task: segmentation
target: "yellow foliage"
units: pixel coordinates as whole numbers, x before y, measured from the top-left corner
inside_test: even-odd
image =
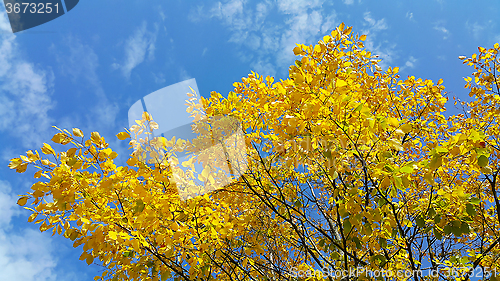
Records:
[[[28,193],[19,197],[18,204],[33,212],[28,220],[40,225],[40,231],[51,230],[73,241],[75,248],[83,244],[82,260],[108,267],[101,279],[112,277],[116,280],[195,280],[288,280],[289,275],[311,272],[311,280],[324,280],[316,270],[320,268],[379,270],[390,272],[421,269],[430,264],[440,270],[473,266],[498,270],[500,250],[497,179],[499,171],[498,118],[500,111],[498,44],[492,49],[479,48],[479,54],[459,58],[466,64],[474,67],[475,73],[464,80],[472,98],[464,114],[444,118],[445,105],[448,100],[441,79],[436,83],[411,76],[401,80],[398,67],[382,70],[376,57],[362,45],[367,35],[357,35],[343,23],[315,45],[297,44],[293,51],[299,58],[290,69],[288,79],[278,81],[253,72],[235,84],[227,99],[215,91],[206,99],[188,92],[186,103],[198,132],[212,132],[194,140],[155,138],[137,139],[143,132],[150,133],[159,126],[146,111],[131,129],[116,135],[121,141],[136,136],[128,142],[133,151],[123,167],[113,161],[118,155],[96,131],[86,140],[81,129],[61,130],[52,138],[53,142],[74,146],[58,154],[45,142],[40,151],[52,160],[45,159],[36,150],[10,160],[9,167],[21,173],[34,165],[36,182]],[[226,134],[237,124],[245,134],[242,142],[246,149],[227,149],[222,153],[204,148],[227,144]],[[181,152],[199,153],[199,158],[176,159]],[[227,117],[235,118],[239,122],[221,122]],[[244,165],[235,157],[238,153],[246,160]],[[240,170],[245,170],[237,177],[230,177]]]

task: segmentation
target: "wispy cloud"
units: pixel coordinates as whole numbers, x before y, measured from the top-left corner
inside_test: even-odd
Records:
[[[218,2],[211,8],[210,13],[212,17],[216,17],[224,20],[227,24],[234,25],[238,25],[245,24],[241,20],[240,16],[243,12],[243,7],[244,1],[240,0],[232,0],[225,3]]]
[[[416,63],[417,63],[417,59],[412,56],[410,56],[407,61],[406,60],[405,66],[410,68],[414,68]]]
[[[472,22],[466,21],[465,27],[469,34],[484,47],[491,47],[495,43],[500,43],[500,35],[498,32],[498,23],[492,20],[488,20],[484,19],[484,20]]]
[[[56,54],[56,59],[62,70],[63,75],[69,75],[74,83],[78,83],[82,85],[87,85],[88,91],[92,93],[95,101],[95,105],[90,110],[86,110],[86,126],[95,130],[105,130],[114,126],[117,114],[119,109],[117,105],[109,100],[104,91],[98,73],[99,59],[92,47],[82,42],[79,39],[69,35],[64,41],[64,43],[69,51],[67,55],[60,52]],[[65,123],[71,123],[66,121]]]
[[[48,113],[54,106],[54,102],[51,99],[51,95],[53,80],[53,75],[51,71],[38,68],[32,64],[20,58],[16,41],[16,36],[11,33],[6,13],[0,13],[0,123],[0,131],[4,132],[21,140],[21,145],[25,147],[40,146],[42,139],[47,138],[47,129],[49,129],[52,121]]]
[[[329,29],[334,27],[333,19],[325,20],[320,10],[312,10],[310,13],[302,12],[291,17],[287,22],[287,27],[281,37],[280,52],[278,53],[277,60],[278,65],[285,65],[290,63],[293,59],[295,57],[292,51],[296,43],[300,43],[311,42]],[[326,21],[329,26],[323,26]]]
[[[252,69],[264,75],[275,75],[279,72],[285,74],[287,70],[287,66],[293,61],[294,57],[292,50],[296,43],[315,43],[325,33],[337,26],[334,10],[324,14],[323,7],[327,1],[323,0],[292,0],[262,1],[255,4],[240,0],[230,0],[217,3],[208,9],[200,5],[191,12],[190,19],[196,21],[216,18],[222,21],[232,33],[228,41],[252,50],[251,55],[241,49],[237,51],[241,56],[241,60],[250,62]],[[277,17],[285,19],[277,21],[273,19]]]
[[[11,195],[12,191],[10,185],[7,181],[0,180],[0,211],[2,215],[0,219],[0,280],[16,280],[39,281],[57,280],[57,276],[55,272],[56,264],[50,238],[36,230],[28,229],[23,229],[23,234],[13,231],[11,222],[12,218],[19,215],[18,207],[15,203],[16,201],[15,197]]]
[[[65,54],[61,52],[55,52],[56,47],[53,44],[52,49],[56,56],[56,60],[61,69],[61,73],[64,75],[69,75],[74,83],[79,82],[84,82],[84,84],[89,85],[101,92],[103,91],[100,80],[97,74],[97,69],[99,66],[99,62],[98,57],[90,46],[81,42],[81,40],[70,35],[64,39],[64,43],[69,51],[69,53]]]
[[[348,5],[352,5],[354,2],[354,0],[343,0],[344,4]]]
[[[369,34],[374,32],[378,32],[384,30],[386,30],[388,27],[385,21],[385,18],[379,19],[381,20],[376,20],[372,17],[370,12],[365,12],[363,16],[364,19],[368,26],[368,28],[364,30],[364,34],[368,35]]]
[[[474,39],[478,40],[481,36],[486,26],[485,24],[481,24],[477,22],[471,23],[468,20],[466,23],[466,27],[471,34],[473,35]]]
[[[394,43],[389,43],[388,41],[378,40],[379,35],[384,33],[382,31],[389,29],[389,27],[384,18],[378,20],[373,17],[370,12],[365,12],[363,16],[364,22],[363,24],[364,26],[362,33],[368,35],[365,43],[365,47],[373,53],[378,56],[383,60],[378,64],[384,69],[386,68],[395,60],[396,56],[395,52],[396,44]]]
[[[405,17],[409,19],[411,21],[415,21],[413,18],[413,13],[411,12],[407,12]]]
[[[448,29],[447,30],[444,26],[444,22],[443,21],[439,21],[434,24],[434,29],[442,33],[443,35],[443,40],[444,40],[448,39],[451,34]]]
[[[274,65],[268,61],[267,61],[264,59],[258,59],[258,60],[251,63],[251,65],[252,69],[258,73],[264,74],[268,75],[273,76],[276,74],[276,69]]]
[[[188,80],[189,79],[194,78],[183,68],[181,68],[179,72],[179,77],[180,81]]]
[[[278,8],[282,13],[289,14],[299,14],[303,13],[309,9],[317,9],[321,7],[324,1],[320,0],[278,0],[277,2]]]
[[[165,76],[162,72],[156,73],[154,73],[152,72],[153,77],[155,81],[155,83],[161,84],[165,82],[166,81]]]
[[[125,61],[121,64],[113,64],[113,68],[119,68],[127,79],[130,78],[131,73],[133,69],[143,62],[147,54],[149,59],[153,59],[154,57],[156,39],[159,26],[155,25],[155,31],[153,32],[147,30],[147,25],[144,21],[141,26],[135,30],[135,32],[130,36],[126,42],[125,47]]]

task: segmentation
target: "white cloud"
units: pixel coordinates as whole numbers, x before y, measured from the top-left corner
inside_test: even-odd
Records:
[[[244,1],[240,0],[232,0],[225,3],[218,2],[217,4],[213,6],[210,12],[211,16],[219,18],[225,20],[227,24],[232,25],[237,24],[235,25],[242,24],[238,16],[243,13],[243,7]]]
[[[181,68],[179,73],[179,77],[180,81],[183,81],[193,78],[184,68]]]
[[[153,77],[154,77],[155,83],[161,84],[165,82],[166,81],[165,76],[163,73],[159,72],[158,74],[152,73]]]
[[[162,19],[163,22],[166,18],[166,15],[165,15],[161,6],[157,7],[159,8],[159,12],[160,16]]]
[[[128,39],[125,46],[125,60],[123,64],[113,64],[114,68],[120,68],[123,74],[127,79],[130,78],[131,73],[134,68],[143,62],[147,54],[149,59],[153,59],[154,57],[155,46],[158,29],[157,24],[155,27],[155,31],[151,32],[146,29],[146,22],[143,22],[141,26],[135,30],[134,34],[131,35]]]
[[[240,48],[235,51],[243,62],[248,62],[254,70],[263,71],[262,75],[288,74],[288,66],[292,63],[295,57],[292,51],[296,43],[314,44],[338,25],[334,9],[324,13],[324,6],[331,3],[324,0],[279,0],[275,1],[265,0],[253,4],[243,0],[228,0],[219,2],[208,8],[200,6],[190,12],[189,19],[195,21],[213,19],[220,19],[227,27],[232,32],[228,41],[237,44]],[[286,19],[274,20],[279,17],[283,17]],[[253,51],[251,52],[245,51],[245,49]]]
[[[333,28],[333,23],[327,28],[323,26],[323,17],[320,11],[314,10],[309,13],[301,13],[294,16],[287,22],[288,28],[283,33],[281,37],[280,47],[281,51],[277,54],[277,61],[278,65],[288,65],[293,59],[295,57],[292,51],[296,43],[301,43],[310,42],[321,35],[321,29],[329,29]]]
[[[273,1],[265,0],[255,4],[250,4],[242,0],[229,0],[220,2],[206,10],[202,5],[191,11],[189,18],[193,21],[212,18],[220,19],[231,31],[229,42],[237,44],[241,47],[251,49],[252,53],[241,50],[236,51],[242,61],[250,62],[251,67],[258,71],[263,71],[263,75],[272,75],[278,72],[285,73],[295,57],[292,51],[296,43],[303,43],[308,44],[315,43],[320,40],[323,34],[327,33],[337,25],[336,21],[335,12],[330,10],[327,14],[323,12],[323,7],[327,2],[323,0],[283,0]],[[275,16],[284,16],[285,20],[274,21]]]
[[[405,66],[410,68],[414,68],[417,61],[417,59],[412,56],[410,56],[407,61],[406,60]]]
[[[70,75],[73,82],[84,80],[82,84],[90,86],[88,90],[95,94],[95,106],[90,110],[86,111],[87,126],[92,130],[99,130],[103,131],[115,125],[115,121],[119,110],[118,106],[114,103],[110,102],[105,93],[98,75],[97,70],[99,66],[99,59],[90,45],[82,43],[79,39],[70,36],[65,39],[65,43],[69,52],[68,56],[60,53],[56,54],[56,59],[62,69],[62,73]],[[71,124],[66,124],[70,126]]]
[[[434,29],[442,33],[443,33],[443,40],[445,40],[451,35],[449,31],[444,27],[444,23],[443,21],[439,21],[434,24]]]
[[[485,31],[485,25],[480,24],[477,22],[472,23],[474,24],[470,24],[467,20],[466,25],[466,27],[473,36],[477,41],[480,37],[483,31],[484,29]]]
[[[343,0],[344,4],[349,5],[350,5],[354,3],[354,0]]]
[[[379,64],[383,69],[387,69],[390,63],[396,58],[395,51],[396,44],[392,42],[392,44],[387,41],[381,40],[376,38],[381,34],[383,34],[383,31],[388,29],[389,27],[384,18],[377,20],[373,18],[370,12],[365,12],[363,16],[365,22],[362,24],[366,27],[361,33],[368,35],[365,43],[365,47],[369,50],[375,55],[378,55],[382,60]]]
[[[278,5],[278,9],[283,13],[288,14],[297,14],[302,13],[308,9],[313,9],[320,8],[322,5],[324,1],[320,0],[279,0],[277,1]]]
[[[16,200],[15,196],[11,195],[12,190],[8,182],[0,180],[0,211],[2,215],[0,219],[0,280],[46,281],[51,280],[58,280],[55,273],[56,261],[53,255],[53,249],[50,238],[36,230],[28,229],[23,229],[23,233],[19,234],[12,231],[11,219],[19,214],[20,207],[15,204]]]
[[[47,114],[54,106],[54,102],[50,99],[53,77],[51,72],[39,69],[32,64],[20,58],[19,47],[16,41],[16,36],[11,32],[6,13],[0,11],[0,131],[20,140],[21,146],[29,148],[39,146],[43,140],[48,139],[48,130],[54,121]],[[22,208],[16,205],[17,196],[13,195],[9,182],[0,179],[0,280],[14,280],[41,281],[58,280],[55,273],[56,263],[50,238],[36,230],[30,229],[22,229],[22,234],[12,228],[13,218],[20,215]],[[6,156],[12,156],[13,150],[7,146],[2,152],[2,159]]]
[[[255,22],[259,25],[261,25],[267,16],[267,13],[268,15],[270,9],[270,5],[266,3],[262,2],[257,4],[256,9]]]
[[[406,14],[406,18],[408,18],[411,22],[413,20],[414,22],[413,17],[413,13],[411,12],[407,12]]]
[[[498,34],[498,27],[496,23],[492,20],[483,20],[479,22],[470,23],[468,20],[465,24],[465,26],[468,31],[476,41],[482,41],[479,43],[485,47],[489,46],[491,47],[495,43],[500,43],[500,34]]]
[[[275,76],[276,74],[276,70],[274,66],[274,65],[267,61],[261,60],[257,60],[259,61],[252,62],[251,65],[252,70],[263,75],[267,76],[267,75],[271,76]]]
[[[0,229],[4,229],[10,226],[11,218],[14,216],[19,215],[19,209],[17,208],[16,201],[10,194],[11,190],[10,184],[6,181],[0,180],[0,212],[3,216],[0,216]]]
[[[245,43],[250,49],[255,50],[259,49],[261,45],[261,37],[254,33],[251,33],[248,37]]]
[[[385,18],[379,19],[381,20],[376,20],[372,17],[370,12],[365,12],[363,17],[366,22],[368,25],[368,29],[366,29],[364,34],[368,35],[371,32],[378,32],[387,29],[388,27],[385,21]]]
[[[99,131],[103,132],[115,127],[116,125],[116,118],[119,111],[118,105],[109,101],[105,96],[100,96],[97,101],[96,104],[86,116],[88,125],[90,130],[95,131]]]
[[[31,148],[40,145],[43,139],[47,137],[48,130],[53,122],[47,113],[54,107],[54,103],[50,97],[53,80],[53,76],[52,72],[40,69],[20,58],[16,41],[16,37],[10,30],[6,13],[0,13],[0,127],[0,131],[6,132],[10,135],[20,139],[22,146]]]
[[[0,276],[0,280],[24,280],[28,281],[57,280],[54,270],[56,266],[56,262],[53,257],[51,241],[36,230],[26,229],[23,234],[19,235],[9,233],[7,234],[0,230],[0,269],[1,267]]]
[[[326,17],[327,18],[323,20],[321,28],[321,33],[325,33],[325,34],[332,30],[338,25],[337,22],[335,13],[331,13]]]
[[[62,71],[63,75],[69,75],[74,83],[83,78],[86,80],[85,83],[94,87],[100,92],[102,91],[101,83],[96,71],[99,66],[98,57],[90,46],[82,43],[80,40],[72,36],[68,36],[64,41],[65,45],[68,47],[69,55],[64,55],[60,53],[56,53],[56,59]],[[55,51],[55,45],[53,45],[51,50]]]

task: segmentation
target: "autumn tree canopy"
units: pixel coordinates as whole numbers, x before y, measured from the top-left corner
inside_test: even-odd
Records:
[[[20,197],[18,204],[31,211],[29,221],[40,225],[40,231],[51,231],[74,241],[74,246],[83,245],[82,260],[104,266],[107,270],[95,280],[337,280],[351,273],[350,280],[375,279],[374,272],[384,272],[378,278],[390,280],[468,278],[484,272],[500,271],[500,206],[497,182],[500,169],[497,118],[500,113],[499,43],[491,49],[479,48],[479,54],[459,58],[475,71],[465,81],[472,102],[454,101],[464,109],[462,114],[445,116],[445,104],[448,100],[442,80],[435,82],[412,77],[400,78],[397,67],[382,70],[376,56],[364,48],[365,35],[352,34],[352,28],[342,24],[314,46],[299,44],[293,50],[298,59],[289,69],[289,78],[278,82],[253,72],[236,84],[226,99],[214,91],[208,99],[189,92],[188,102],[194,118],[193,131],[231,131],[237,126],[244,134],[244,149],[203,154],[197,158],[204,169],[195,174],[178,167],[195,169],[195,160],[178,161],[176,152],[193,152],[203,142],[228,148],[227,134],[202,134],[194,140],[136,137],[155,128],[154,116],[145,113],[135,126],[116,136],[129,142],[133,151],[124,166],[117,166],[114,160],[118,155],[96,131],[88,139],[80,129],[60,130],[51,140],[68,148],[58,153],[48,144],[11,161],[9,167],[23,174],[31,164],[37,169],[32,191]],[[234,179],[223,183],[221,171],[210,170],[217,161],[227,161]],[[245,161],[243,168],[226,157],[236,153]],[[182,187],[174,177],[176,173],[186,182]]]

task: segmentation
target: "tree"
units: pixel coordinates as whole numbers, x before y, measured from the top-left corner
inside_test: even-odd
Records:
[[[73,146],[65,151],[57,153],[46,143],[40,150],[56,160],[50,161],[35,151],[11,160],[10,167],[21,173],[31,164],[38,168],[34,178],[47,178],[34,184],[31,192],[19,198],[18,204],[22,206],[30,201],[30,222],[40,223],[40,231],[51,230],[74,241],[74,247],[84,244],[81,259],[90,264],[97,260],[108,270],[95,279],[127,280],[272,280],[375,279],[411,279],[415,280],[477,277],[480,272],[491,272],[493,281],[500,264],[500,207],[497,184],[499,165],[498,124],[496,119],[500,112],[498,43],[491,49],[482,48],[470,58],[460,57],[465,64],[474,67],[473,77],[465,79],[473,102],[454,101],[464,106],[464,113],[447,117],[443,115],[447,99],[443,83],[409,77],[401,80],[397,67],[383,71],[378,65],[379,60],[362,46],[366,36],[353,35],[352,28],[341,25],[313,46],[298,44],[293,51],[298,58],[289,70],[289,79],[276,82],[252,72],[225,98],[214,91],[209,99],[190,95],[190,109],[199,122],[203,105],[207,118],[237,118],[245,136],[247,166],[243,174],[233,182],[208,193],[178,187],[172,176],[175,172],[175,151],[194,150],[193,141],[158,138],[129,141],[134,150],[125,166],[117,167],[112,160],[118,156],[96,131],[87,140],[79,129],[61,130],[52,139],[55,143]],[[146,112],[136,126],[116,136],[123,140],[155,128],[156,124]],[[216,185],[219,177],[202,172],[202,180]],[[206,155],[207,161],[225,161],[221,155]],[[184,200],[179,196],[182,192],[203,194]],[[214,143],[223,139],[205,134],[202,139]],[[202,132],[208,123],[197,122],[193,128]],[[193,178],[193,174],[185,173],[186,178]]]

